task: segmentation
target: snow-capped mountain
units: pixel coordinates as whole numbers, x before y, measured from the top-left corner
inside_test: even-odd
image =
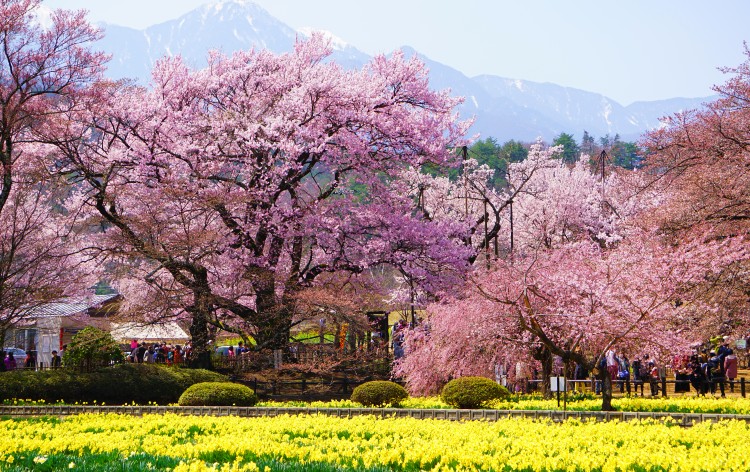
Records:
[[[548,83],[539,83],[488,75],[469,78],[457,70],[419,55],[429,68],[432,88],[441,89],[450,88],[453,94],[466,97],[461,112],[464,117],[475,117],[476,121],[471,131],[485,137],[492,136],[501,142],[511,139],[527,141],[542,137],[550,141],[562,131],[580,137],[585,129],[593,136],[618,135],[625,140],[635,140],[643,132],[658,125],[658,118],[685,109],[696,108],[709,99],[674,99],[651,102],[637,102],[626,107],[602,95]],[[216,49],[228,54],[240,49],[265,48],[277,53],[291,50],[296,40],[311,35],[310,29],[295,31],[249,0],[220,0],[205,5],[176,19],[139,30],[109,24],[104,25],[105,35],[99,46],[112,55],[108,74],[113,78],[134,78],[146,84],[152,64],[161,56],[181,54],[194,67],[203,67],[209,50]],[[359,68],[371,58],[332,33],[325,33],[330,37],[333,50],[332,59],[345,67]],[[403,51],[409,56],[419,53],[405,46]]]

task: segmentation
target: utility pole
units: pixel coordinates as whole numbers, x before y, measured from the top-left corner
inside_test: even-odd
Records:
[[[425,186],[422,182],[418,186],[418,197],[417,208],[421,215],[425,217],[427,216],[427,213],[425,207],[424,194]]]
[[[464,187],[465,214],[465,218],[468,218],[468,178],[465,167],[465,163],[468,158],[468,150],[466,145],[462,147],[463,158],[462,169],[463,173]]]
[[[484,234],[485,249],[485,253],[486,265],[487,269],[490,269],[490,248],[489,243],[490,245],[488,234],[489,233],[488,228],[488,223],[489,215],[487,207],[488,205],[488,200],[485,196],[484,203],[484,228],[485,236]]]
[[[600,154],[599,157],[598,167],[600,167],[601,177],[601,187],[602,201],[604,201],[605,195],[605,171],[606,163],[609,158],[607,152],[603,149]]]
[[[508,201],[509,210],[510,232],[510,252],[512,257],[514,250],[514,230],[513,207],[513,201],[512,199]]]

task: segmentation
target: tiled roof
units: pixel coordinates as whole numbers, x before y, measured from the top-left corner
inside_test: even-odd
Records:
[[[31,311],[30,317],[36,318],[64,316],[70,316],[80,314],[85,314],[88,309],[96,307],[119,296],[119,294],[108,294],[106,295],[92,295],[84,297],[80,297],[63,299],[58,302],[49,303],[41,306]]]

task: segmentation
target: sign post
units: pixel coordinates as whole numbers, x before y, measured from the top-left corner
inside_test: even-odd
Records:
[[[560,391],[566,392],[566,378],[563,376],[554,376],[550,378],[550,388],[552,392],[556,392],[557,400],[557,404],[559,408],[560,405]]]

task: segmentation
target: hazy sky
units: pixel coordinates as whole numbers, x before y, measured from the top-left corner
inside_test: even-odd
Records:
[[[309,27],[327,30],[366,53],[387,52],[407,44],[431,59],[451,66],[470,76],[485,74],[557,84],[603,94],[625,105],[640,100],[652,100],[676,97],[704,97],[712,94],[711,86],[725,82],[727,77],[716,69],[725,66],[735,67],[745,60],[743,42],[750,39],[750,0],[724,0],[720,2],[701,0],[399,0],[358,1],[354,0],[255,0],[267,11],[292,28]],[[49,7],[89,9],[91,19],[140,29],[178,17],[212,0],[49,0],[42,2]]]

